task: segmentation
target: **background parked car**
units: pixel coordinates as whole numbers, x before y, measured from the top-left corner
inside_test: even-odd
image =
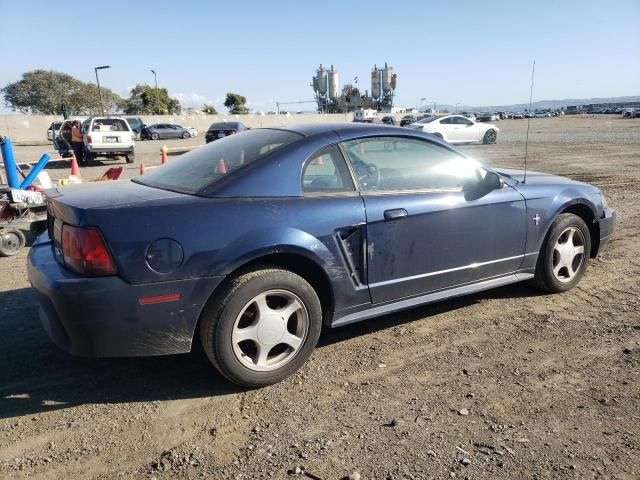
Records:
[[[433,134],[450,143],[460,143],[481,142],[487,144],[491,144],[496,143],[497,137],[499,130],[495,125],[488,123],[481,124],[473,121],[461,115],[449,115],[441,117],[430,116],[410,125],[410,128]]]
[[[212,124],[207,131],[205,135],[205,140],[207,144],[218,139],[241,132],[248,130],[248,129],[243,123],[238,121],[232,122],[217,122]]]
[[[135,148],[134,135],[127,121],[121,117],[91,117],[83,122],[81,129],[83,135],[84,149],[84,160],[88,166],[92,166],[97,157],[102,157],[113,159],[123,156],[127,163],[134,163]]]
[[[396,125],[396,120],[394,116],[384,116],[382,119],[382,123],[384,124],[391,125]]]
[[[153,124],[155,125],[147,126],[142,129],[141,136],[142,139],[146,139],[155,140],[159,139],[180,138],[186,139],[191,137],[192,133],[187,129],[179,125],[171,124]]]
[[[400,124],[401,127],[407,126],[418,121],[418,117],[416,115],[410,114],[411,115],[406,115],[401,119]]]
[[[47,140],[52,141],[54,137],[54,135],[53,131],[55,130],[56,134],[57,135],[61,128],[63,122],[55,122],[51,123],[47,130]]]
[[[125,117],[125,119],[134,133],[137,138],[140,138],[141,132],[145,125],[143,121],[140,117]]]

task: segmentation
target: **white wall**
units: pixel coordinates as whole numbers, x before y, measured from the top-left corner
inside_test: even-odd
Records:
[[[205,131],[212,123],[225,120],[239,120],[249,127],[254,128],[258,127],[281,126],[304,123],[347,122],[352,122],[352,113],[347,114],[320,114],[280,115],[160,115],[140,116],[146,124],[163,123],[174,123],[195,128],[199,131]],[[14,143],[47,143],[46,130],[54,120],[62,120],[62,116],[32,115],[19,115],[0,115],[0,135],[10,137]]]

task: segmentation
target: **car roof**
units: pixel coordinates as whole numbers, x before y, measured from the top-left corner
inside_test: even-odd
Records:
[[[340,134],[342,136],[358,136],[359,134],[372,135],[397,134],[400,132],[406,132],[406,130],[399,127],[388,126],[383,124],[373,124],[357,122],[350,123],[323,123],[299,124],[283,127],[279,129],[287,130],[307,136],[307,137],[326,134],[332,132]]]

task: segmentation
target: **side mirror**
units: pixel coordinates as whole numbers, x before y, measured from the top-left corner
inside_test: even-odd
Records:
[[[500,189],[504,187],[504,180],[496,173],[491,171],[487,171],[483,182],[488,190],[495,190]]]

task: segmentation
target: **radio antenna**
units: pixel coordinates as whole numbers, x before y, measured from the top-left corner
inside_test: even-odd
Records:
[[[530,92],[529,115],[527,119],[527,127],[525,145],[524,170],[523,183],[526,183],[527,167],[528,145],[529,132],[531,115],[532,115],[531,109],[532,107],[532,96],[534,80],[535,68],[535,60],[534,58],[532,69],[531,81]]]

